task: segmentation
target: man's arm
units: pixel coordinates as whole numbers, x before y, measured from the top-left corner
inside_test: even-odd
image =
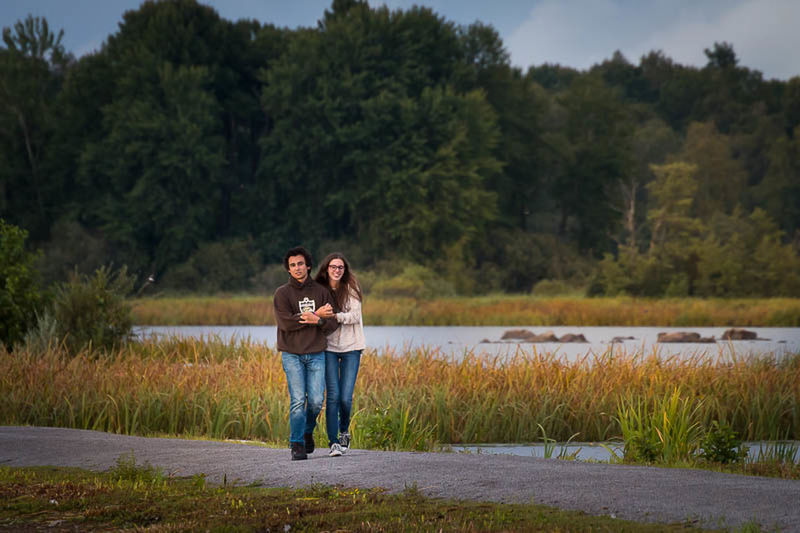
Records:
[[[278,328],[285,331],[296,331],[308,326],[298,322],[300,315],[293,312],[290,301],[283,291],[277,291],[274,296],[273,300],[274,312],[275,317]]]

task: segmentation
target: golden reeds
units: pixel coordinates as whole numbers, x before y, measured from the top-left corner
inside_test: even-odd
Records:
[[[696,406],[697,423],[705,427],[715,420],[726,420],[745,440],[800,437],[800,356],[741,358],[696,356],[661,358],[657,354],[610,352],[570,361],[548,352],[520,351],[507,358],[467,352],[461,358],[445,357],[437,349],[421,348],[401,352],[367,350],[363,356],[355,394],[353,432],[357,442],[371,432],[391,433],[397,422],[396,447],[420,447],[420,439],[442,443],[536,442],[543,433],[562,442],[577,433],[579,441],[602,441],[622,435],[616,415],[621,399],[640,399],[647,406],[679,389],[682,400]],[[130,434],[176,434],[284,442],[288,435],[288,394],[279,354],[266,346],[246,340],[224,342],[216,338],[198,340],[174,338],[133,343],[111,355],[85,351],[72,358],[56,348],[38,354],[21,349],[11,353],[0,351],[0,423],[74,427]]]
[[[372,325],[504,325],[549,326],[567,325],[576,326],[749,326],[800,327],[800,299],[660,299],[656,300],[628,298],[546,298],[502,295],[491,297],[455,298],[427,300],[365,298],[364,314],[366,323]],[[242,296],[238,297],[201,297],[137,299],[133,301],[134,323],[141,325],[255,325],[274,324],[271,297]]]

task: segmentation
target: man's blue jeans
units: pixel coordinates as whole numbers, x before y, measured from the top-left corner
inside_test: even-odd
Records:
[[[329,445],[339,442],[338,437],[339,433],[348,432],[351,416],[353,392],[361,358],[361,349],[344,353],[325,351],[326,371],[326,427]]]
[[[282,365],[286,375],[290,397],[290,443],[304,443],[303,433],[313,433],[323,402],[325,383],[325,352],[306,354],[294,354],[282,351]]]

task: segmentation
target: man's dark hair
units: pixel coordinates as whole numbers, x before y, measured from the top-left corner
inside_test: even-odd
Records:
[[[290,269],[289,268],[289,258],[292,256],[302,255],[305,260],[306,265],[310,270],[312,267],[312,257],[310,253],[305,248],[301,246],[297,246],[292,248],[287,251],[284,257],[283,263],[286,270]]]

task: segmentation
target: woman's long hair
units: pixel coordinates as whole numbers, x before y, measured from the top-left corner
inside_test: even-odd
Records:
[[[333,294],[337,307],[337,311],[346,311],[350,293],[355,294],[359,301],[363,301],[363,297],[361,289],[356,277],[351,271],[349,263],[342,253],[335,252],[326,256],[321,263],[315,281],[327,287]],[[344,273],[340,280],[338,289],[334,290],[330,283],[328,272],[329,263],[334,259],[341,259],[344,265]]]

